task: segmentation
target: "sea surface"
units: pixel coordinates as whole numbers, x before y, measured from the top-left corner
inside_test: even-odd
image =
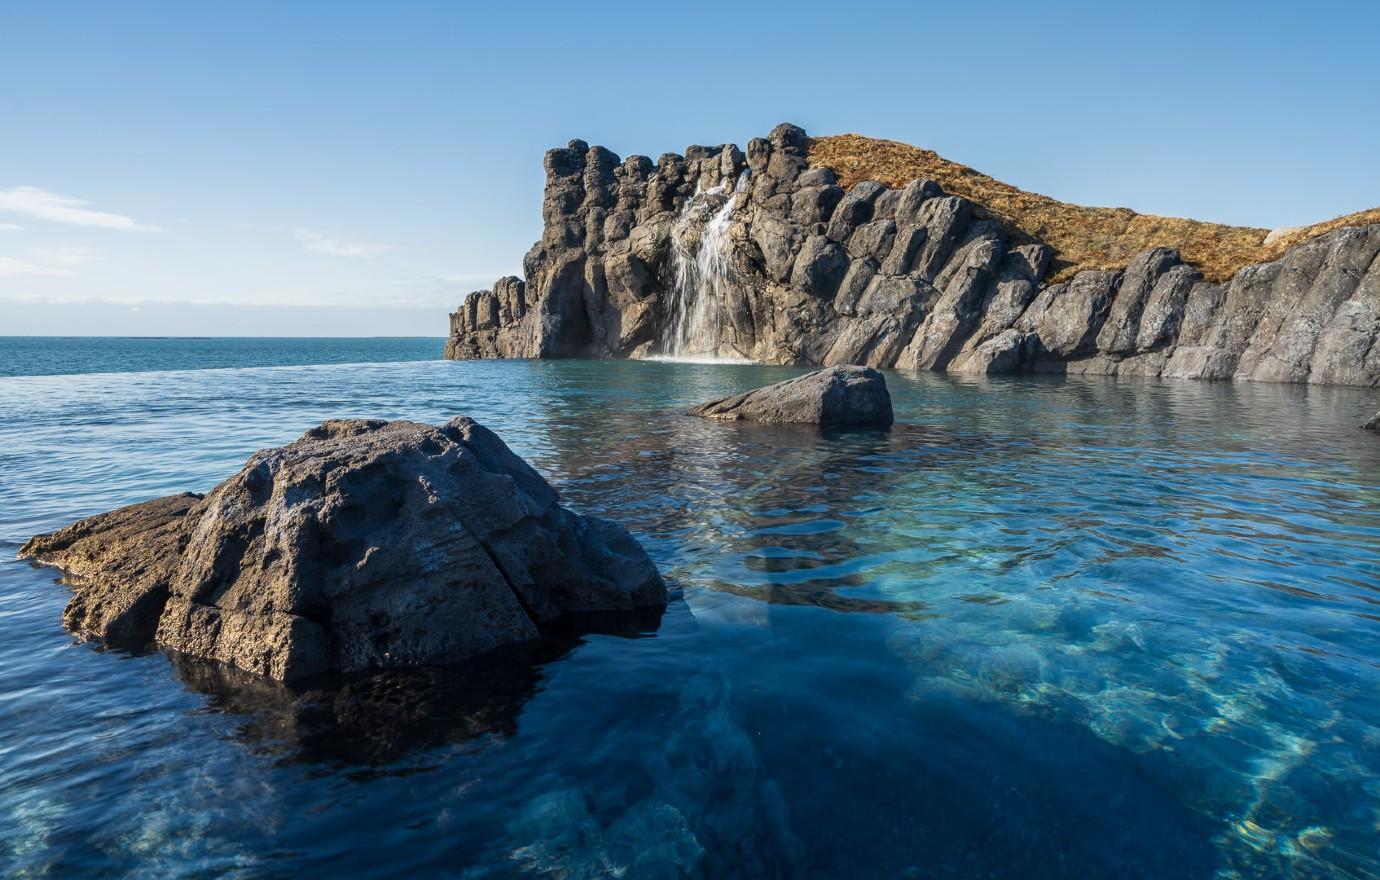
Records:
[[[365,338],[108,337],[0,337],[0,377],[115,372],[138,372],[222,368],[265,367],[430,360],[442,357],[445,338],[391,337]]]
[[[0,339],[0,490],[0,877],[353,877],[556,878],[787,877],[832,878],[1363,878],[1380,876],[1380,439],[1357,428],[1380,404],[1366,389],[1048,377],[979,379],[887,372],[898,423],[888,431],[839,432],[707,422],[682,415],[690,405],[801,372],[784,367],[653,362],[384,362],[425,341],[255,341],[79,344],[60,356]],[[572,508],[621,520],[641,538],[678,593],[664,614],[458,667],[363,679],[339,690],[303,693],[162,653],[134,656],[76,640],[60,624],[66,593],[55,572],[13,559],[22,540],[80,517],[163,494],[211,488],[259,448],[288,442],[327,417],[367,416],[440,422],[460,413],[482,420],[544,473]],[[270,347],[276,363],[338,359],[346,349],[369,363],[258,367]],[[87,374],[13,376],[47,357]]]

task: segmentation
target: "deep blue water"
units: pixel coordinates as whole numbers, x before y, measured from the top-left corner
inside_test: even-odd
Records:
[[[406,337],[378,338],[95,337],[28,337],[0,336],[0,377],[97,373],[310,365],[431,360],[441,357],[445,339]]]
[[[783,368],[655,362],[429,362],[0,378],[0,875],[70,877],[336,876],[557,877],[1377,877],[1380,869],[1380,440],[1356,428],[1378,405],[1367,390],[1046,377],[994,381],[889,372],[898,423],[891,431],[823,434],[812,429],[721,424],[681,416],[689,405],[799,372]],[[258,448],[288,441],[328,416],[382,416],[439,422],[459,413],[480,418],[543,471],[574,508],[620,519],[640,536],[681,595],[658,619],[453,669],[364,680],[341,692],[302,694],[162,655],[131,656],[78,642],[60,627],[65,591],[52,572],[12,560],[20,541],[81,516],[173,491],[209,489]]]

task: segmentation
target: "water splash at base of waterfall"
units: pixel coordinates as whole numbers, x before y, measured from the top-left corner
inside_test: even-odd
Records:
[[[692,354],[683,355],[669,354],[655,354],[640,358],[640,360],[689,364],[702,364],[749,365],[756,364],[759,362],[746,358],[721,357],[717,355],[707,354],[696,355]]]
[[[750,362],[747,358],[720,358],[723,303],[733,283],[729,234],[732,213],[740,193],[746,189],[750,174],[745,170],[737,180],[732,193],[704,224],[698,243],[693,252],[684,243],[683,237],[687,226],[701,221],[715,199],[728,191],[729,181],[696,193],[682,208],[671,235],[672,285],[669,300],[668,337],[664,340],[662,352],[648,359],[690,362]]]

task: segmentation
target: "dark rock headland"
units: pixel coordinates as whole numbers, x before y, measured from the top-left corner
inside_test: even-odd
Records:
[[[1065,279],[1047,277],[1062,256],[1037,235],[1012,229],[993,207],[947,193],[933,180],[917,179],[895,189],[865,179],[844,190],[834,169],[810,166],[810,138],[797,126],[784,124],[745,145],[697,146],[653,161],[576,141],[546,154],[544,232],[524,261],[525,279],[503,278],[490,290],[472,294],[452,317],[447,357],[631,357],[687,353],[805,366],[850,364],[981,374],[1033,371],[1380,386],[1380,224],[1344,225],[1291,245],[1277,259],[1241,268],[1225,282],[1212,281],[1169,247],[1150,247],[1121,268],[1080,270]],[[1135,214],[1136,241],[1154,241],[1154,219]],[[1097,208],[1104,222],[1117,211]]]

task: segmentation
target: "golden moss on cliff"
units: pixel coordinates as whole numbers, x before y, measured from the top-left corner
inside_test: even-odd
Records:
[[[1122,269],[1136,254],[1158,245],[1177,249],[1182,259],[1197,266],[1209,280],[1224,281],[1244,266],[1275,259],[1288,247],[1342,226],[1380,222],[1380,207],[1309,226],[1279,231],[1271,236],[1270,230],[1143,214],[1124,208],[1085,207],[1027,192],[942,157],[935,152],[899,142],[848,134],[811,139],[809,165],[834,169],[845,189],[862,180],[874,180],[896,188],[920,177],[935,180],[946,192],[967,198],[1004,225],[1016,240],[1040,240],[1056,251],[1054,280],[1062,280],[1083,269]]]

